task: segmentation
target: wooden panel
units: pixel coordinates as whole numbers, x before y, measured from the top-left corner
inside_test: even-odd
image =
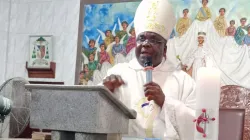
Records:
[[[28,62],[26,62],[26,68],[28,72],[28,77],[31,78],[55,78],[56,64],[55,62],[51,62],[50,64],[50,68],[49,69],[33,68],[28,68]]]
[[[222,109],[221,107],[219,114],[219,140],[242,140],[243,137],[244,125],[245,109]]]
[[[239,86],[231,85],[227,85],[229,86],[224,86],[221,88],[220,107],[221,108],[226,109],[224,108],[231,109],[244,109],[245,111],[244,121],[243,140],[250,140],[250,90]]]

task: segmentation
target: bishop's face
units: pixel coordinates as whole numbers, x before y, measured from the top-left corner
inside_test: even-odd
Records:
[[[137,46],[135,49],[136,57],[138,61],[141,66],[144,66],[145,60],[146,62],[147,57],[151,57],[152,58],[152,62],[154,67],[158,66],[162,61],[163,58],[166,54],[166,43],[167,41],[160,35],[156,33],[150,32],[143,32],[138,35],[136,39],[137,41]]]
[[[198,38],[198,42],[199,44],[203,44],[204,42],[204,37],[203,36],[199,36]]]

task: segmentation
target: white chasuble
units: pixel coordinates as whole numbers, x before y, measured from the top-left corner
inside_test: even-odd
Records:
[[[192,78],[183,71],[170,71],[167,66],[169,65],[167,61],[162,62],[161,64],[154,69],[152,73],[153,77],[153,82],[157,83],[162,89],[165,95],[165,100],[164,104],[162,108],[157,105],[152,101],[148,102],[144,94],[144,88],[143,86],[146,82],[146,72],[142,69],[144,69],[137,61],[135,58],[128,63],[122,63],[116,65],[108,71],[108,76],[112,74],[121,76],[125,83],[125,84],[115,91],[114,95],[118,98],[128,107],[135,110],[137,113],[137,118],[134,120],[130,120],[129,127],[129,132],[127,136],[142,138],[159,138],[162,140],[193,140],[194,136],[194,125],[193,121],[195,114],[194,110],[195,104],[195,84]]]

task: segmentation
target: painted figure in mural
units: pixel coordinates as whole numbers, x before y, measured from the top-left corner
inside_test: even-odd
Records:
[[[116,54],[120,53],[124,55],[125,57],[126,53],[126,49],[123,44],[120,43],[120,39],[117,35],[115,38],[115,43],[112,48],[112,54],[114,58],[116,55]]]
[[[111,30],[106,30],[105,35],[106,37],[104,41],[105,45],[106,46],[107,46],[113,42],[114,40],[114,36],[112,34]]]
[[[180,38],[186,31],[187,31],[191,24],[191,21],[189,17],[188,16],[189,11],[188,9],[184,9],[183,12],[183,17],[179,19],[176,26],[176,30]]]
[[[247,33],[247,26],[245,25],[247,20],[246,18],[241,18],[240,20],[241,24],[242,25],[237,28],[237,29],[234,37],[237,44],[239,45],[243,45],[244,44],[243,40],[245,36]]]
[[[209,52],[204,46],[205,39],[206,33],[202,32],[199,32],[198,35],[198,48],[189,55],[189,57],[188,57],[182,62],[185,67],[186,65],[186,71],[188,71],[192,66],[192,75],[193,79],[195,79],[196,81],[198,69],[201,67],[202,67],[206,66],[206,62],[209,61],[208,52]]]
[[[133,28],[131,28],[129,32],[131,36],[129,37],[126,47],[126,53],[128,54],[132,48],[133,49],[135,46],[136,48],[136,40],[135,29]]]
[[[102,64],[104,62],[109,62],[110,64],[110,58],[107,52],[106,53],[106,49],[105,44],[101,44],[100,46],[100,50],[101,50],[99,53],[99,63]]]
[[[128,40],[128,32],[127,31],[128,25],[127,21],[123,21],[121,24],[122,26],[122,30],[121,30],[117,32],[116,31],[116,36],[118,36],[120,40],[125,36],[124,41],[123,39],[123,44],[126,44]]]
[[[211,11],[210,10],[207,6],[207,5],[209,1],[207,0],[202,0],[202,7],[200,8],[196,17],[197,20],[202,21],[206,21],[206,20],[211,18],[212,14],[211,16]]]
[[[96,41],[92,39],[90,40],[89,41],[89,47],[85,48],[83,47],[84,50],[83,51],[87,57],[89,57],[91,53],[92,55],[92,53],[95,54],[97,49],[95,46],[96,42]]]
[[[215,19],[214,24],[214,26],[220,36],[223,37],[226,35],[227,23],[225,18],[225,14],[226,10],[225,8],[220,8],[219,13],[221,14]]]
[[[235,36],[236,30],[235,26],[233,25],[235,25],[235,21],[233,20],[230,21],[230,25],[226,30],[226,35],[229,36]]]
[[[91,72],[92,72],[97,69],[98,65],[99,62],[96,60],[95,59],[95,54],[93,53],[92,52],[89,56],[89,60],[88,67]]]
[[[84,64],[83,67],[83,71],[81,71],[80,76],[80,85],[87,85],[88,81],[91,80],[92,75],[91,74],[89,71],[88,66],[88,64]]]
[[[175,29],[173,29],[170,35],[170,39],[174,38],[176,36]]]
[[[249,25],[247,29],[248,33],[247,36],[246,34],[243,40],[244,44],[247,44],[245,45],[250,46],[250,27]]]
[[[84,80],[83,82],[84,78],[84,74],[82,70],[80,73],[80,81],[79,85],[83,85],[83,84]]]
[[[80,74],[80,81],[79,85],[87,85],[88,83],[89,78],[88,78],[84,72],[85,71],[81,71]]]

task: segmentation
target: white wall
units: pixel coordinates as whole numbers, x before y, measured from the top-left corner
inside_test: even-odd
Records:
[[[53,81],[64,82],[67,84],[73,85],[75,81],[76,56],[77,52],[78,29],[79,25],[80,0],[0,0],[0,72],[0,84],[4,81],[12,77],[24,77],[29,80],[36,81]],[[28,59],[29,49],[29,35],[53,35],[53,61],[56,62],[56,79],[28,79],[27,72],[25,65]],[[9,24],[9,30],[7,29]]]
[[[5,65],[6,53],[8,33],[9,16],[9,10],[10,4],[9,0],[0,0],[0,84],[4,81]]]

